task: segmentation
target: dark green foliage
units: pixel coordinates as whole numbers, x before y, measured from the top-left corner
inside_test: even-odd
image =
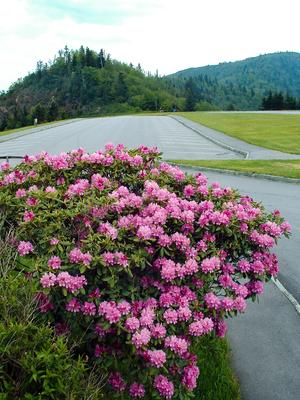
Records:
[[[93,371],[91,366],[87,367],[87,361],[76,355],[76,343],[71,344],[74,351],[70,351],[70,345],[64,336],[56,336],[51,328],[44,323],[41,315],[36,313],[37,306],[36,297],[36,285],[30,275],[25,276],[21,270],[22,266],[16,261],[16,256],[9,243],[14,237],[10,235],[4,240],[0,240],[0,400],[23,399],[29,400],[68,399],[78,400],[87,399],[102,399],[102,378],[101,371]]]
[[[197,87],[195,81],[191,78],[189,78],[185,83],[185,94],[186,100],[185,107],[185,111],[194,111],[195,109],[196,103],[199,98],[197,91]]]
[[[166,111],[171,111],[173,103],[177,109],[183,110],[184,98],[179,96],[182,91],[175,88],[168,82],[157,76],[145,75],[140,66],[136,67],[113,60],[101,49],[99,53],[81,46],[79,50],[69,50],[66,45],[49,64],[39,61],[35,72],[31,73],[24,78],[14,83],[6,93],[0,93],[0,131],[27,125],[33,124],[33,119],[37,118],[38,122],[51,121],[62,118],[81,116],[100,115],[116,112],[158,111],[161,107]]]
[[[263,97],[267,96],[269,91],[288,93],[290,97],[300,98],[300,54],[292,52],[283,52],[281,53],[268,54],[246,59],[242,61],[223,63],[196,68],[190,68],[173,74],[168,77],[177,87],[183,87],[187,79],[193,78],[201,95],[201,99],[213,104],[222,109],[229,110],[233,108],[237,110],[243,110],[260,109]],[[295,107],[293,102],[291,109],[300,108],[300,101]]]
[[[280,92],[274,92],[274,94],[271,90],[268,95],[262,99],[261,109],[266,110],[295,110],[300,107],[300,100],[298,104],[297,102],[297,98],[293,97],[288,94],[284,97],[282,93]]]

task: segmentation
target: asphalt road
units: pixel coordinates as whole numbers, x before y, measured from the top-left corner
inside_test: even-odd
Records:
[[[296,311],[294,307],[272,282],[266,286],[265,293],[260,297],[259,304],[249,302],[245,314],[228,321],[229,329],[228,334],[232,351],[233,364],[240,383],[243,400],[300,400],[300,316]],[[256,200],[261,201],[269,211],[279,209],[284,217],[292,224],[293,236],[288,240],[283,238],[279,243],[276,252],[279,258],[281,270],[279,280],[300,303],[300,215],[299,211],[300,197],[300,185],[288,183],[263,180],[252,177],[236,176],[210,172],[205,172],[211,182],[218,181],[224,186],[236,187],[241,193],[250,195]]]
[[[234,152],[225,149],[213,143],[169,117],[157,116],[121,116],[123,117],[98,118],[78,120],[70,124],[54,127],[41,132],[35,131],[29,135],[23,136],[16,135],[16,139],[0,143],[0,156],[7,155],[15,155],[34,154],[42,150],[48,151],[54,154],[80,147],[89,152],[103,148],[106,143],[110,142],[115,144],[122,143],[129,147],[135,147],[143,144],[149,146],[157,146],[164,154],[164,159],[238,159],[243,157]]]
[[[249,308],[244,315],[229,322],[229,336],[233,354],[233,360],[241,385],[243,400],[300,400],[300,317],[291,304],[273,284],[269,284],[261,300],[261,305],[249,304]],[[12,141],[0,142],[0,155],[17,155],[34,154],[42,150],[46,150],[53,154],[82,146],[88,151],[93,151],[103,147],[106,142],[123,143],[129,147],[133,147],[143,144],[150,146],[158,146],[164,153],[164,157],[168,159],[234,159],[242,157],[213,143],[171,118],[165,117],[147,117],[128,116],[124,117],[87,119],[39,132],[38,129],[29,134],[15,134]],[[293,233],[291,240],[282,239],[276,251],[281,265],[280,280],[289,292],[300,302],[300,215],[299,211],[300,197],[300,185],[289,183],[269,181],[255,178],[228,175],[208,172],[209,181],[219,181],[223,185],[234,187],[260,201],[270,210],[279,209],[292,225]]]

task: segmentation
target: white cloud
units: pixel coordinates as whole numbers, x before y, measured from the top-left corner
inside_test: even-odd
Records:
[[[90,0],[54,0],[45,7],[45,1],[31,0],[11,0],[1,5],[0,46],[1,50],[0,79],[0,89],[7,89],[12,82],[34,69],[37,61],[52,58],[56,52],[66,44],[71,48],[77,48],[82,44],[96,50],[103,48],[115,58],[125,62],[140,63],[145,70],[155,72],[157,68],[160,74],[167,74],[185,68],[227,61],[232,61],[269,52],[290,50],[300,51],[298,20],[300,5],[297,0],[273,1],[249,0],[185,0],[160,0],[112,0],[108,1]],[[49,4],[54,7],[58,5],[55,15],[49,11]],[[80,20],[80,12],[85,9],[85,17]],[[78,6],[77,14],[70,11],[70,5],[75,11]],[[89,21],[89,13],[95,15]]]

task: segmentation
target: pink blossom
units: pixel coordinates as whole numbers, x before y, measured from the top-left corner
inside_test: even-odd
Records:
[[[217,257],[210,257],[212,258],[207,258],[202,261],[201,265],[201,269],[205,274],[213,272],[216,270],[220,269],[220,259]]]
[[[238,262],[238,267],[241,272],[245,273],[249,271],[251,267],[249,262],[245,260],[242,260]]]
[[[174,393],[174,386],[172,382],[168,380],[165,376],[161,375],[157,375],[154,380],[154,387],[157,389],[159,393],[163,398],[170,399],[173,397]]]
[[[48,261],[48,266],[52,268],[53,269],[59,269],[61,266],[61,261],[60,257],[56,256],[52,256]]]
[[[39,202],[39,200],[35,198],[31,197],[30,197],[26,200],[26,204],[29,206],[36,206]]]
[[[164,312],[163,316],[167,324],[176,324],[178,320],[178,315],[176,310],[171,309],[168,309]]]
[[[199,368],[195,365],[189,365],[185,367],[184,367],[182,380],[182,384],[189,390],[193,390],[196,388],[197,384],[197,380],[200,373]]]
[[[291,224],[290,226],[289,222],[285,221],[286,222],[283,222],[280,226],[281,231],[284,232],[290,233],[292,228],[291,229]]]
[[[171,280],[175,279],[176,275],[176,266],[174,262],[175,261],[164,259],[162,262],[161,277],[167,281],[171,281]]]
[[[112,387],[115,391],[122,392],[125,390],[126,386],[126,384],[121,376],[121,374],[117,372],[113,372],[115,373],[111,373],[109,377],[108,382]]]
[[[185,353],[188,349],[188,344],[186,340],[178,337],[174,335],[173,335],[165,338],[165,346],[166,348],[170,348],[173,352],[179,355],[181,355]]]
[[[222,308],[226,311],[232,311],[234,307],[234,300],[228,297],[224,297],[221,301],[221,308]]]
[[[35,213],[32,211],[25,210],[23,218],[24,222],[29,222],[33,220],[34,220],[35,216]]]
[[[139,348],[143,346],[148,344],[151,338],[151,335],[149,329],[145,328],[144,328],[139,332],[137,332],[133,334],[132,338],[132,342],[136,348]]]
[[[20,241],[19,245],[18,246],[18,251],[19,255],[23,256],[28,254],[32,252],[33,252],[34,248],[32,244],[30,242]]]
[[[45,288],[48,288],[54,286],[57,282],[57,280],[56,275],[50,272],[51,273],[46,273],[41,277],[40,281],[41,285]]]
[[[242,312],[244,312],[246,308],[246,302],[243,297],[239,296],[234,300],[234,307],[237,311]]]
[[[185,307],[181,307],[177,310],[178,320],[181,321],[187,321],[191,318],[192,314],[192,311],[187,306]]]
[[[53,239],[50,239],[50,244],[53,245],[57,245],[59,243],[59,239],[55,238],[51,238]]]
[[[140,384],[136,382],[135,382],[131,384],[129,391],[132,398],[143,398],[145,395],[145,390],[144,385]]]
[[[137,237],[144,240],[149,240],[152,236],[152,231],[150,227],[148,226],[140,226],[137,231]]]
[[[217,322],[216,327],[216,333],[218,337],[225,337],[225,335],[227,331],[227,327],[226,323],[222,320],[221,320]]]
[[[81,310],[84,315],[88,315],[92,316],[96,314],[96,307],[94,303],[90,302],[84,302],[84,303],[81,308]]]
[[[120,311],[119,311],[115,302],[109,302],[105,301],[99,304],[98,311],[99,315],[103,315],[110,323],[116,323],[120,320],[122,315]]]
[[[128,302],[124,300],[125,301],[121,301],[117,306],[118,309],[122,315],[127,315],[131,310],[131,306]]]
[[[147,354],[150,364],[158,368],[162,367],[166,361],[166,354],[164,351],[160,350],[152,350],[154,351],[149,350],[148,349]]]
[[[151,327],[151,336],[156,339],[163,338],[166,336],[166,328],[161,324],[156,324]]]
[[[152,308],[148,307],[144,308],[146,309],[143,309],[141,314],[140,321],[140,325],[145,327],[149,327],[149,326],[153,325],[153,322],[155,318],[155,314]]]
[[[53,193],[57,192],[56,188],[52,186],[48,186],[45,188],[45,192],[48,193]]]
[[[69,274],[70,273],[63,271],[65,272],[61,272],[57,275],[56,282],[58,286],[66,288],[69,292],[73,293],[82,288],[83,288],[83,286],[87,284],[87,283],[86,279],[84,275],[78,276],[79,275],[73,276]]]
[[[140,323],[138,319],[134,317],[128,317],[125,323],[125,328],[130,332],[135,332],[140,327]]]
[[[26,190],[24,189],[18,189],[16,192],[16,196],[17,198],[21,198],[26,196]]]
[[[186,185],[188,186],[185,186],[183,193],[184,193],[184,196],[189,198],[190,197],[194,195],[195,194],[195,190],[194,186],[190,185]]]
[[[111,225],[111,224],[107,222],[105,223],[101,223],[99,226],[97,231],[100,233],[104,234],[108,236],[113,240],[114,240],[117,238],[118,234],[118,230]]]
[[[81,311],[81,305],[78,299],[76,298],[72,298],[68,303],[66,306],[66,309],[67,311],[77,313]]]
[[[205,302],[208,307],[208,308],[217,309],[220,307],[221,303],[219,299],[214,293],[210,292],[204,296],[204,298]]]

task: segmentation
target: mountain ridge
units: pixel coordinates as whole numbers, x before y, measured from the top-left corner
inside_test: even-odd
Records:
[[[218,64],[184,69],[167,76],[166,79],[170,79],[177,86],[183,86],[188,79],[193,79],[198,90],[203,99],[212,103],[222,109],[227,108],[231,105],[234,109],[256,109],[260,108],[264,97],[268,95],[270,91],[277,92],[282,92],[282,94],[300,98],[300,53],[289,51],[264,54],[254,57],[250,57],[243,60],[230,62],[223,62]]]

